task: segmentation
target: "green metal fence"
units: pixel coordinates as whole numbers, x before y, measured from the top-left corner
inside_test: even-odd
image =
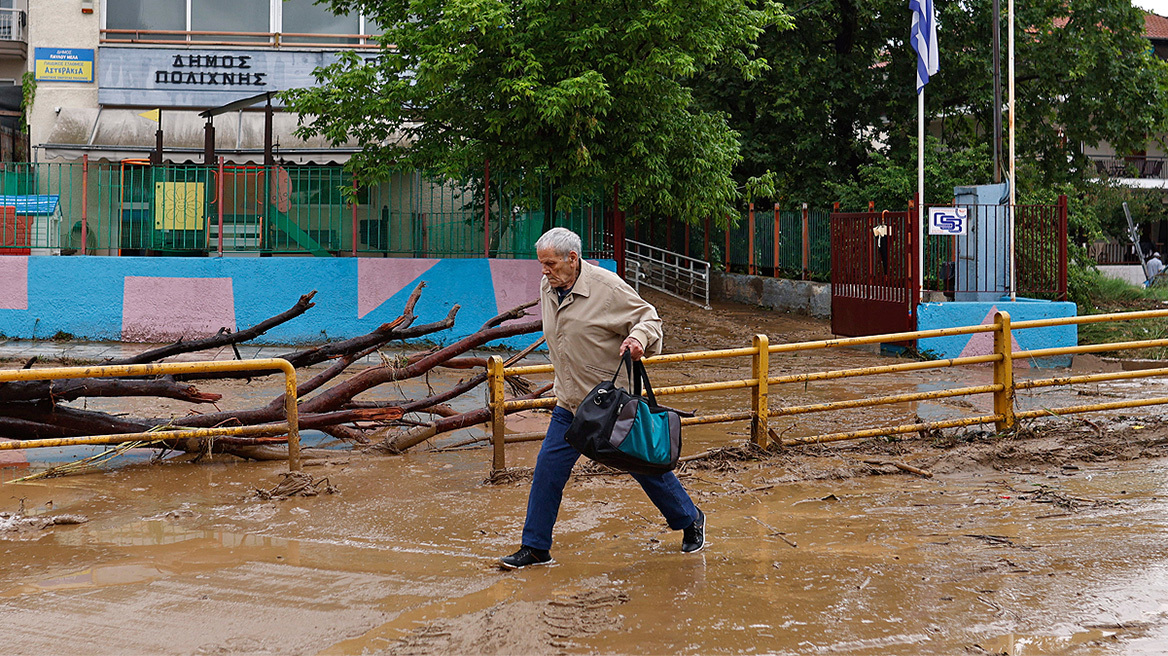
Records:
[[[533,243],[543,231],[555,226],[568,226],[582,235],[586,257],[612,257],[612,237],[603,196],[576,199],[567,210],[534,209],[482,186],[410,172],[395,173],[378,186],[354,188],[353,179],[338,166],[153,166],[141,159],[113,163],[11,163],[0,166],[0,254],[188,255],[255,256],[293,254],[324,256],[475,257],[534,258]]]

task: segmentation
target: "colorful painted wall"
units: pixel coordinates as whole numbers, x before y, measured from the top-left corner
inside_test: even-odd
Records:
[[[993,324],[995,312],[1005,311],[1009,313],[1012,324],[1021,321],[1077,316],[1077,306],[1073,303],[1023,299],[1012,301],[1007,300],[995,302],[961,302],[925,303],[918,305],[918,330],[926,330],[964,326]],[[972,335],[959,335],[918,340],[918,349],[936,358],[953,358],[992,354],[994,339],[992,333],[979,333]],[[1070,325],[1056,327],[1012,330],[1013,350],[1017,351],[1056,347],[1073,346],[1077,344],[1077,326]],[[1059,356],[1032,362],[1014,359],[1014,366],[1065,367],[1070,365],[1071,356]]]
[[[238,331],[289,309],[301,295],[316,290],[315,306],[305,314],[267,332],[256,343],[301,343],[358,336],[396,318],[419,280],[427,284],[415,309],[416,325],[443,319],[455,303],[461,306],[453,329],[432,336],[445,344],[472,333],[496,314],[536,298],[541,274],[536,260],[360,258],[212,258],[0,256],[0,334],[15,338],[48,338],[62,331],[79,339],[161,342],[212,335],[222,327]],[[505,345],[522,348],[535,338],[525,335],[514,338]],[[608,259],[599,264],[613,271],[616,263]],[[538,306],[527,310],[538,318]]]

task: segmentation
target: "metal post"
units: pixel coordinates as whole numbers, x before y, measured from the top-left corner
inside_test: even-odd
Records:
[[[273,119],[274,111],[271,102],[271,95],[269,94],[267,98],[264,115],[264,151],[263,155],[265,167],[272,167],[275,163],[273,148]]]
[[[992,29],[993,109],[993,134],[994,184],[1000,184],[1002,177],[1001,154],[1002,146],[1001,85],[1000,40],[1000,21],[1001,17],[1000,0],[993,0],[992,5],[993,22]]]
[[[352,182],[354,192],[353,201],[351,204],[352,220],[352,227],[351,225],[352,236],[351,253],[354,258],[357,254],[358,234],[358,219],[357,198],[356,196],[358,188],[357,177],[354,174]]]
[[[1060,195],[1058,199],[1058,210],[1059,229],[1058,233],[1059,255],[1059,264],[1058,299],[1065,302],[1068,297],[1068,251],[1068,218],[1067,195]]]
[[[624,213],[620,211],[619,198],[619,184],[614,182],[613,189],[613,235],[614,257],[616,261],[617,273],[623,280],[625,274],[626,244],[626,218]]]
[[[218,157],[217,176],[217,195],[218,241],[218,254],[221,258],[223,254],[224,224],[224,165],[225,161],[223,156]]]
[[[773,277],[779,277],[781,266],[781,230],[780,207],[780,203],[774,203],[773,234]]]
[[[208,116],[204,128],[204,165],[208,168],[215,165],[215,129],[213,123],[213,117]]]
[[[725,268],[726,272],[730,272],[731,268],[730,247],[730,226],[729,217],[727,214],[726,219],[725,240],[725,253],[724,251]]]
[[[493,450],[492,470],[497,471],[505,469],[505,420],[503,404],[504,400],[504,362],[501,356],[496,355],[490,357],[487,364],[489,405],[491,409],[491,427]]]
[[[484,166],[485,175],[484,180],[484,257],[490,258],[490,205],[491,201],[490,196],[490,166],[489,159],[486,159]]]
[[[81,209],[81,255],[87,255],[87,234],[88,230],[87,225],[88,187],[88,183],[89,159],[88,154],[83,154],[82,161],[82,195],[83,199]]]
[[[915,316],[920,302],[923,277],[924,258],[923,253],[923,241],[922,214],[920,210],[921,198],[915,195],[910,202],[910,208],[916,208],[916,212],[910,209],[908,220],[909,225],[908,234],[908,241],[910,245],[908,263],[910,275],[909,285],[910,313]],[[922,243],[911,249],[912,244],[919,239]]]
[[[159,109],[158,116],[158,125],[155,136],[155,150],[151,153],[150,161],[153,166],[161,166],[163,162],[163,138],[162,119],[163,113]]]
[[[809,255],[810,251],[809,246],[809,232],[808,209],[808,205],[805,201],[802,205],[802,261],[803,279],[806,280],[809,276]]]
[[[1015,227],[1016,198],[1017,179],[1016,175],[1015,148],[1016,111],[1015,96],[1015,25],[1014,0],[1009,0],[1008,7],[1008,92],[1009,114],[1009,216],[1009,267],[1010,301],[1016,300],[1017,277],[1016,272]]]
[[[289,426],[288,435],[288,455],[289,471],[301,471],[300,444],[298,413],[297,379],[295,370],[289,363],[283,370],[285,374],[286,391],[285,396],[285,406],[286,420]]]
[[[748,272],[751,276],[757,274],[756,268],[754,246],[755,234],[755,219],[754,204],[749,202],[748,207]]]
[[[1011,322],[1009,312],[999,311],[995,315],[994,349],[996,353],[1002,356],[1000,360],[994,363],[994,385],[1002,385],[1002,389],[994,393],[994,414],[1000,417],[996,422],[996,429],[1000,432],[1009,430],[1014,426],[1015,420],[1013,405],[1015,392],[1012,369],[1012,338],[1010,326]]]
[[[710,219],[708,215],[704,220],[704,260],[709,261],[710,259]]]
[[[752,346],[755,352],[752,357],[752,378],[756,379],[757,383],[752,390],[751,442],[757,446],[766,448],[768,444],[768,421],[769,417],[768,402],[769,348],[769,340],[766,334],[756,334],[752,341]]]

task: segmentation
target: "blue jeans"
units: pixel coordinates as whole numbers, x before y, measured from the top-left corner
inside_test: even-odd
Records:
[[[550,550],[552,543],[552,535],[565,487],[574,465],[581,454],[563,438],[573,419],[573,414],[558,405],[553,412],[550,424],[538,455],[528,502],[526,519],[522,536],[522,544],[535,549]],[[652,476],[631,474],[662,514],[671,529],[680,530],[689,527],[698,517],[697,509],[675,475],[671,472],[662,475]]]

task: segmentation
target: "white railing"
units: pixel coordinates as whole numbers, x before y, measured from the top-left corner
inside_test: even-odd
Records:
[[[7,8],[0,8],[0,40],[27,42],[27,24],[26,15],[23,10]]]
[[[710,263],[675,253],[633,240],[626,240],[625,265],[625,277],[638,292],[642,284],[709,310]]]

